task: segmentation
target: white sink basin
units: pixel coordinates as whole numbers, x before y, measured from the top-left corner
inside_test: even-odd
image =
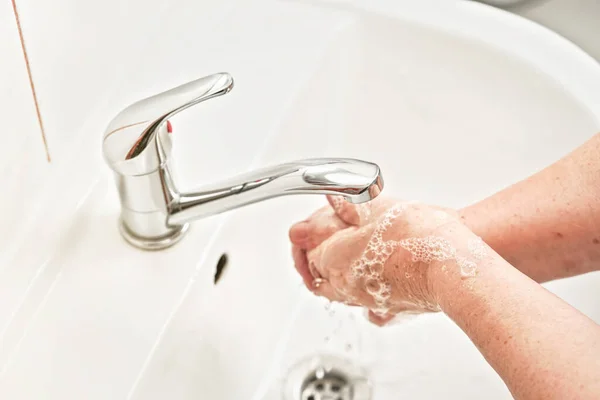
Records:
[[[170,250],[151,254],[131,248],[118,235],[116,220],[119,210],[114,184],[105,165],[95,155],[87,165],[100,178],[82,201],[56,252],[43,264],[15,263],[4,276],[4,288],[11,288],[0,311],[0,397],[25,399],[104,398],[159,399],[279,399],[288,369],[307,356],[334,352],[367,369],[376,399],[414,398],[506,399],[510,394],[465,335],[441,313],[380,329],[367,324],[360,311],[337,306],[326,310],[325,302],[309,294],[293,268],[287,234],[289,226],[325,203],[322,197],[304,196],[278,198],[195,223],[188,237]],[[365,10],[340,1],[336,5],[266,2],[261,10],[241,7],[222,27],[231,43],[220,59],[230,62],[238,84],[229,103],[222,99],[195,115],[193,111],[173,121],[177,132],[193,131],[198,126],[218,127],[221,135],[182,137],[174,153],[182,160],[177,167],[186,185],[201,179],[225,177],[239,170],[306,157],[357,157],[380,164],[386,184],[383,194],[461,208],[527,176],[567,153],[600,129],[600,67],[578,49],[544,29],[485,6],[470,3],[401,5],[382,1]],[[599,322],[600,314],[597,298],[600,276],[595,274],[547,285]],[[217,284],[213,284],[215,266],[224,252],[229,261]],[[298,60],[280,56],[287,44],[297,46]],[[298,24],[306,17],[314,28],[299,35]],[[277,23],[277,34],[260,28]],[[247,44],[236,41],[231,35],[249,37]],[[185,48],[180,55],[193,58]]]
[[[467,205],[535,172],[579,145],[600,128],[597,116],[542,70],[499,49],[420,25],[363,13],[358,20],[341,33],[298,98],[261,163],[266,165],[302,157],[346,156],[375,161],[383,168],[386,185],[384,194],[456,207]],[[327,309],[325,302],[307,293],[292,267],[286,231],[292,222],[303,218],[325,201],[311,197],[277,199],[236,211],[224,226],[213,248],[212,265],[223,252],[229,254],[230,266],[214,289],[206,281],[198,284],[175,317],[137,389],[135,398],[194,398],[198,395],[223,399],[256,398],[280,399],[287,371],[306,356],[335,353],[365,367],[371,378],[376,399],[412,398],[506,399],[511,394],[463,333],[444,315],[427,316],[381,330],[367,324],[359,311],[337,306]],[[595,295],[600,287],[600,274],[555,284],[553,288],[600,322],[600,309]]]

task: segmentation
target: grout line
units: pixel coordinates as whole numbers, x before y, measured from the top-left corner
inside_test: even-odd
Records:
[[[16,22],[23,54],[26,66],[28,77],[36,111],[38,122],[40,129],[46,156],[48,162],[51,162],[51,159],[48,145],[45,131],[38,102],[37,96],[33,79],[28,55],[26,48],[20,20],[19,14],[17,9],[16,0],[11,0]]]

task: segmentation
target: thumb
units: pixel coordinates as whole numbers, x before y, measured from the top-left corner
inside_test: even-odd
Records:
[[[360,216],[357,209],[355,205],[348,202],[341,196],[327,195],[327,199],[329,203],[334,210],[336,214],[341,220],[350,225],[356,226],[360,225]]]

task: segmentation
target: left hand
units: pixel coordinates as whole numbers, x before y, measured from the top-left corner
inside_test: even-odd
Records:
[[[382,325],[400,313],[410,312],[417,313],[439,311],[439,307],[428,279],[429,268],[462,263],[470,265],[467,257],[458,254],[453,242],[459,241],[457,248],[465,248],[467,241],[475,237],[460,221],[455,212],[435,207],[404,202],[381,196],[369,203],[358,205],[348,203],[340,198],[328,197],[330,205],[320,209],[305,221],[295,224],[290,230],[295,265],[308,288],[316,294],[332,300],[369,308],[370,321]]]

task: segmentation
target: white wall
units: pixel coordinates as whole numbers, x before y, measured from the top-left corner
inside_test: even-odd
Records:
[[[0,76],[0,103],[5,127],[0,135],[0,170],[3,196],[1,205],[3,210],[0,238],[3,250],[0,254],[0,282],[11,282],[4,278],[13,269],[17,271],[25,288],[35,274],[36,267],[50,257],[84,197],[98,180],[99,174],[108,174],[108,169],[99,170],[97,166],[101,161],[101,141],[106,125],[115,114],[131,102],[212,71],[211,66],[199,57],[194,58],[209,66],[193,74],[181,74],[189,66],[189,60],[181,60],[181,45],[186,46],[196,55],[211,42],[210,29],[222,19],[235,0],[223,1],[202,0],[176,3],[162,0],[110,0],[99,2],[60,0],[49,2],[39,0],[17,2],[17,4],[52,162],[47,162],[11,3],[5,1],[0,7],[0,20],[2,72]],[[184,32],[202,32],[195,38],[185,37]],[[37,241],[37,252],[29,251],[32,241]],[[167,36],[178,29],[182,36]],[[174,59],[159,59],[161,53]]]
[[[39,184],[47,174],[48,169],[31,94],[30,86],[19,38],[17,27],[10,2],[3,2],[0,6],[0,48],[0,104],[0,114],[3,126],[0,136],[0,176],[3,210],[0,227],[0,243],[6,246],[15,234],[15,228],[25,216],[24,211],[32,205],[32,200],[28,195],[29,191],[21,182],[27,182],[31,185]],[[3,251],[0,255],[0,266],[5,255]]]

